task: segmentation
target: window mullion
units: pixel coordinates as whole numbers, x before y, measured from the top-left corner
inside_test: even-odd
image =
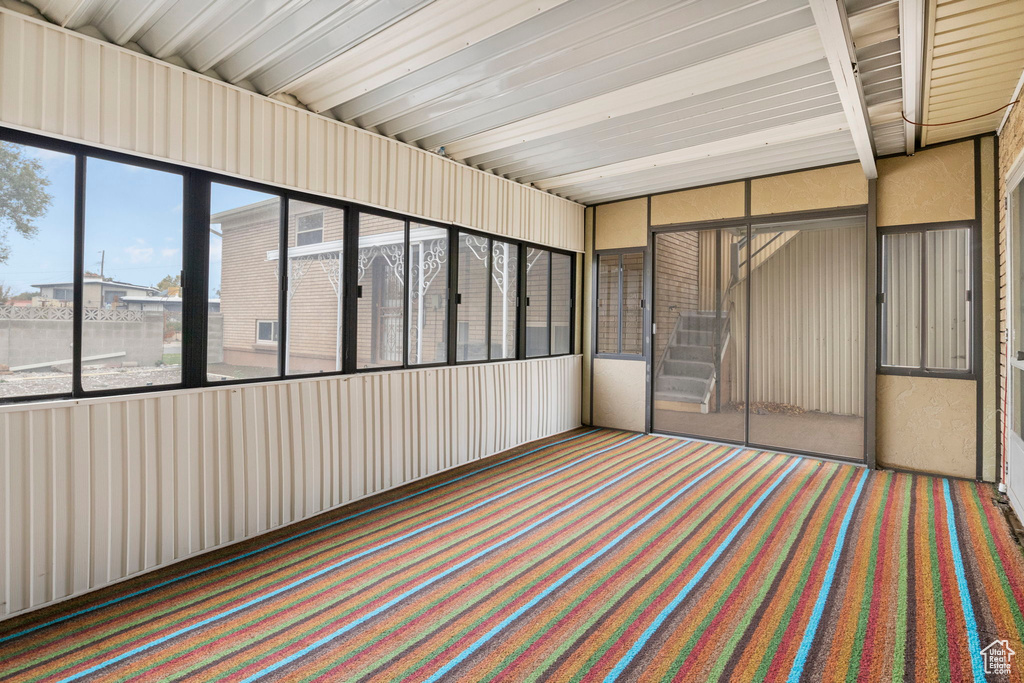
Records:
[[[84,300],[84,264],[86,159],[83,154],[75,154],[74,241],[73,292],[72,376],[72,396],[81,396],[83,392],[82,375]]]

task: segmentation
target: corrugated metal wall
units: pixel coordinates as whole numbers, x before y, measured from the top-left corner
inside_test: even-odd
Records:
[[[429,219],[461,225],[565,249],[583,251],[583,206],[368,132],[91,38],[0,8],[0,123],[118,150],[153,157],[368,204]]]
[[[157,566],[299,520],[335,506],[580,425],[580,356],[329,378],[0,408],[0,617],[93,589]]]
[[[789,404],[811,411],[860,416],[864,415],[865,297],[865,227],[808,230],[795,233],[768,259],[753,270],[751,284],[751,333],[750,401]],[[745,287],[736,287],[733,352],[737,367],[743,367],[745,347]],[[742,382],[734,384],[733,400],[742,402]]]

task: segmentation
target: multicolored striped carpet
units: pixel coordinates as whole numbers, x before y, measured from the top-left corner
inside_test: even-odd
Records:
[[[982,647],[1006,639],[1021,661],[1011,660],[1011,680],[1024,680],[1024,562],[988,486],[923,476],[867,471],[852,466],[680,440],[599,430],[574,432],[477,470],[323,517],[256,545],[213,556],[35,615],[0,623],[0,678],[7,680],[160,680],[485,681],[739,680],[985,681]]]

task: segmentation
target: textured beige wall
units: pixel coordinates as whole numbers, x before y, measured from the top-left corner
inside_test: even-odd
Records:
[[[974,479],[976,471],[976,385],[975,381],[884,375],[877,376],[877,414],[876,437],[877,463],[882,466]]]
[[[646,363],[641,360],[627,360],[599,358],[593,360],[594,370],[593,425],[642,432],[645,428],[646,400]]]
[[[982,382],[982,476],[985,481],[996,481],[997,440],[998,427],[996,397],[998,372],[996,354],[998,346],[995,302],[998,295],[996,273],[997,268],[996,257],[995,178],[994,174],[995,156],[994,137],[987,137],[980,141],[981,147],[980,164],[982,185],[981,252],[982,295],[980,304],[982,308],[982,364],[980,377]]]
[[[877,225],[885,226],[974,219],[975,215],[973,141],[967,141],[919,151],[913,156],[900,156],[878,160],[877,203]]]
[[[652,196],[651,221],[653,225],[660,225],[741,217],[745,215],[745,190],[743,181],[687,190],[666,194]]]
[[[860,165],[852,164],[816,169],[751,180],[751,211],[753,215],[770,214],[868,204],[868,184]]]
[[[629,200],[596,206],[595,237],[595,248],[599,250],[606,249],[647,246],[647,198]]]

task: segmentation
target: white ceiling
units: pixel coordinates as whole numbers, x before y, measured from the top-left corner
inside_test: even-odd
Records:
[[[805,167],[860,159],[871,176],[874,155],[901,152],[906,148],[901,70],[900,5],[892,0],[730,0],[98,0],[35,0],[35,6],[47,19],[268,95],[296,101],[312,110],[429,150],[439,150],[467,164],[589,204],[665,189],[680,188]]]

